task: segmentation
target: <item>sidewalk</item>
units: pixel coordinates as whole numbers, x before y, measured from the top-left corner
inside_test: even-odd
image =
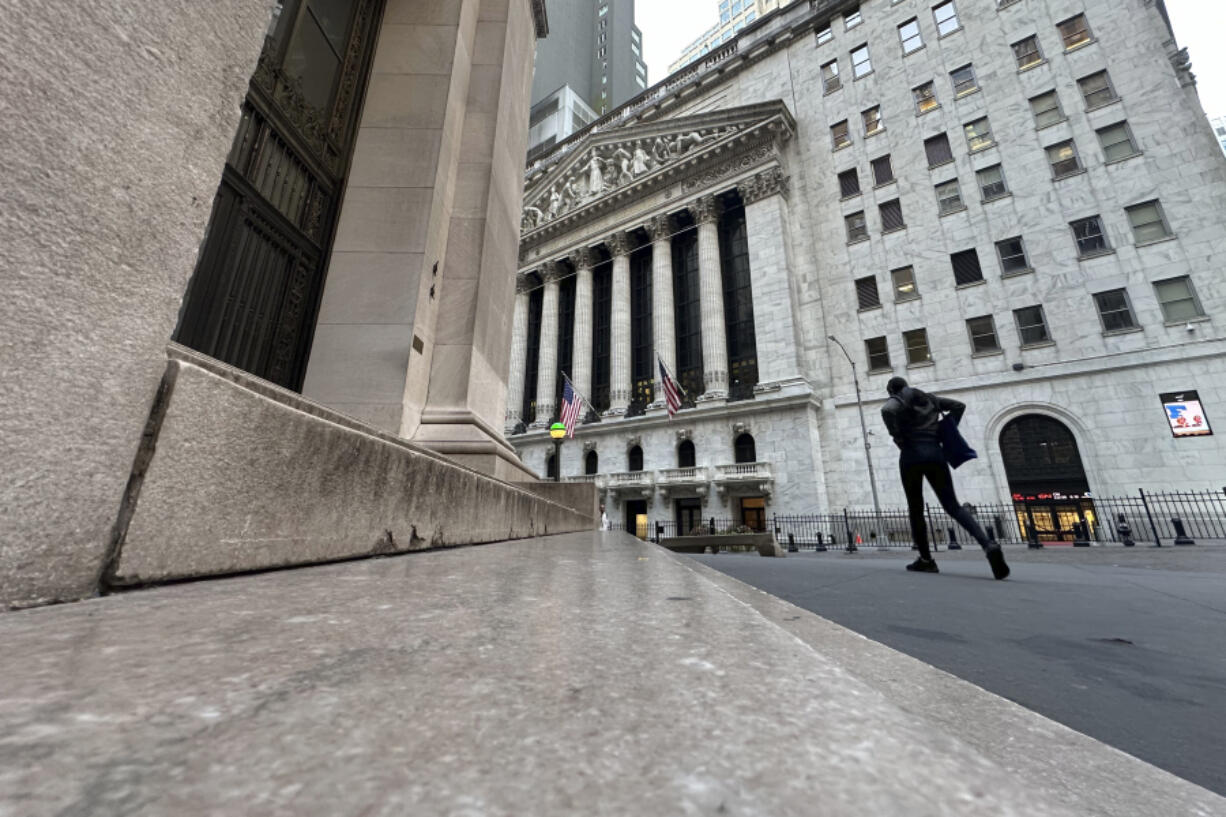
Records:
[[[54,815],[327,815],[803,815],[1226,815],[1224,799],[681,557],[623,535],[594,532],[159,588],[76,604],[0,614],[0,816]]]

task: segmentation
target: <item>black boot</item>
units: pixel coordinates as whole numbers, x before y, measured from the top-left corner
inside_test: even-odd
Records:
[[[919,557],[913,562],[907,565],[906,570],[913,572],[934,573],[939,573],[939,569],[934,559],[930,558]]]
[[[991,566],[995,579],[1000,580],[1007,578],[1010,574],[1010,569],[1006,563],[1003,554],[1002,548],[997,544],[992,544],[985,548],[985,553]]]

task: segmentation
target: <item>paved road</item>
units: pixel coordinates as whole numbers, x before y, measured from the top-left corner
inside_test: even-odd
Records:
[[[938,555],[941,575],[908,574],[902,569],[910,553],[801,553],[777,560],[736,553],[693,557],[734,577],[960,677],[1218,793],[1226,796],[1226,548],[1177,549],[1007,550],[1014,577],[995,583],[979,551]]]

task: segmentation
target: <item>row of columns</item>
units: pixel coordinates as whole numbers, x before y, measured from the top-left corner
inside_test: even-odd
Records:
[[[512,361],[508,387],[507,430],[511,430],[521,422],[539,428],[548,424],[556,412],[559,284],[565,273],[559,262],[546,262],[539,271],[543,280],[543,302],[538,361],[535,417],[521,417],[525,386],[529,299],[533,285],[524,273],[519,275],[515,307]],[[719,198],[705,194],[686,206],[697,228],[704,391],[698,401],[720,400],[728,395],[728,365],[724,294],[718,232]],[[610,406],[605,416],[625,415],[632,397],[630,255],[632,246],[628,231],[618,231],[603,241],[612,259],[612,290],[610,368]],[[670,215],[655,215],[641,225],[652,242],[652,325],[654,350],[673,374],[677,375],[672,240],[676,225]],[[572,383],[583,395],[592,395],[593,314],[593,270],[595,255],[591,247],[579,248],[567,256],[576,274]],[[777,166],[757,174],[738,185],[753,243],[753,222],[758,221],[763,235],[783,236],[786,218],[783,210],[774,207],[763,221],[764,200],[786,193],[787,181]],[[653,358],[656,401],[648,408],[663,407],[663,387]],[[786,320],[784,346],[791,347],[791,322]],[[772,258],[766,266],[777,267],[786,279],[786,260],[781,265]],[[786,282],[778,294],[786,296]]]
[[[508,428],[522,421],[535,427],[545,426],[556,413],[559,288],[564,272],[559,262],[548,262],[539,269],[544,283],[536,390],[536,417],[519,417],[524,396],[529,294],[534,287],[524,275],[519,277],[514,314],[514,330],[508,400]],[[703,196],[687,208],[697,225],[704,370],[704,392],[700,401],[727,397],[727,350],[722,277],[718,237],[718,203],[715,196]],[[628,232],[618,231],[603,241],[612,259],[612,297],[610,341],[610,405],[604,416],[625,415],[632,398],[630,254],[633,248]],[[673,288],[672,237],[675,227],[672,217],[659,214],[642,225],[652,241],[653,317],[652,323],[654,350],[675,375],[676,371],[675,312]],[[585,246],[568,256],[576,271],[576,283],[572,383],[583,395],[592,394],[593,308],[593,271],[595,252]],[[658,369],[653,360],[656,400],[652,407],[663,406],[663,390]]]

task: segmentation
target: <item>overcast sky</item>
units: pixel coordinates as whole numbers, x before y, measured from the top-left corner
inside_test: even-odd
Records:
[[[1226,33],[1226,0],[1166,0],[1180,46],[1189,48],[1193,71],[1197,75],[1200,98],[1208,114],[1226,116],[1226,43],[1223,38]],[[636,21],[643,34],[644,56],[649,72],[649,85],[665,77],[669,66],[680,54],[683,48],[717,22],[718,0],[637,0],[636,5]]]

